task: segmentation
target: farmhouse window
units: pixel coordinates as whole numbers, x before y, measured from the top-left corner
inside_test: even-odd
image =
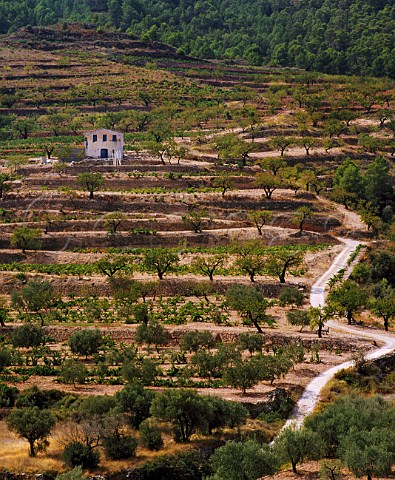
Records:
[[[105,134],[103,134],[103,142],[106,142],[107,140],[107,135]]]
[[[112,141],[115,142],[117,141],[117,136],[116,135],[112,135]]]
[[[97,135],[94,134],[93,137],[93,142],[96,142],[97,140]]]

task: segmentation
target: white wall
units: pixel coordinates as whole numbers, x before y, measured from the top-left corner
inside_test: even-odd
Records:
[[[101,149],[108,149],[108,158],[113,158],[118,151],[118,157],[122,159],[123,157],[123,153],[124,141],[123,134],[103,129],[91,132],[86,133],[84,141],[85,151],[85,156],[93,158],[101,158]],[[103,135],[107,135],[107,139],[103,140]],[[115,136],[117,140],[113,141],[113,136]],[[94,142],[94,136],[96,136],[96,140]]]

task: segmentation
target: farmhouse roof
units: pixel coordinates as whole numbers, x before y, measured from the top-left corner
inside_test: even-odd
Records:
[[[100,128],[93,130],[84,132],[84,135],[91,134],[98,132],[108,132],[118,134],[123,134],[122,132],[104,128]]]

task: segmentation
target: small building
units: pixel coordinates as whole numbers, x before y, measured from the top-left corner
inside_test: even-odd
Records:
[[[85,157],[97,159],[107,159],[112,160],[114,165],[121,165],[124,152],[124,137],[122,133],[103,128],[84,133]]]

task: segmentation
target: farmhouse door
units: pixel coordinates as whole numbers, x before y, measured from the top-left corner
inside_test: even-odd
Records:
[[[101,149],[101,158],[108,158],[108,149]]]

